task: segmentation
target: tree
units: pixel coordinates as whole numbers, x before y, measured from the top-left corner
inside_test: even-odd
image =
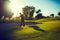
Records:
[[[51,17],[54,17],[54,14],[50,14]]]
[[[39,8],[36,12],[37,14],[35,18],[38,19],[44,18],[43,17],[41,12],[40,14],[41,10]]]
[[[60,12],[58,12],[58,16],[60,16]]]
[[[26,19],[30,19],[33,18],[34,10],[35,12],[35,7],[31,6],[25,6],[23,9],[23,14],[25,15]]]
[[[32,19],[35,9],[36,8],[32,6],[30,10],[30,14],[29,18]]]
[[[42,11],[40,9],[35,12],[38,13]]]

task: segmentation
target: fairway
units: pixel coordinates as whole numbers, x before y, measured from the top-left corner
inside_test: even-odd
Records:
[[[42,20],[38,19],[40,20],[30,20],[30,22],[37,22],[37,24],[31,25],[27,25],[23,27],[20,29],[20,28],[16,30],[14,30],[12,34],[13,40],[60,40],[60,37],[59,39],[60,35],[60,30],[59,32],[60,28],[60,22],[59,24],[60,20],[55,20],[49,19],[51,20],[45,19],[40,19]],[[26,20],[26,22],[29,22],[29,20]]]

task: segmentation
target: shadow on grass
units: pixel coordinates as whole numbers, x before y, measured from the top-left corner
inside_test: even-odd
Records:
[[[26,22],[26,25],[30,25],[28,26],[34,29],[39,31],[46,32],[45,30],[41,29],[37,26],[35,25],[38,24],[43,24],[43,23],[31,22]]]
[[[25,22],[25,25],[34,25],[39,24],[43,24],[43,23],[31,22]]]
[[[45,30],[41,29],[37,26],[36,25],[34,26],[28,26],[34,29],[39,31],[46,32]]]

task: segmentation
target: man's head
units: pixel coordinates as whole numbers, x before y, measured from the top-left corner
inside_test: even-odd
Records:
[[[20,12],[19,14],[21,14]]]

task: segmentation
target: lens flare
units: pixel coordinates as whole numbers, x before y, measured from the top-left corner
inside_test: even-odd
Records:
[[[10,0],[10,5],[9,6],[14,15],[12,16],[14,17],[19,16],[19,13],[22,12],[22,4],[20,3],[16,0]]]

